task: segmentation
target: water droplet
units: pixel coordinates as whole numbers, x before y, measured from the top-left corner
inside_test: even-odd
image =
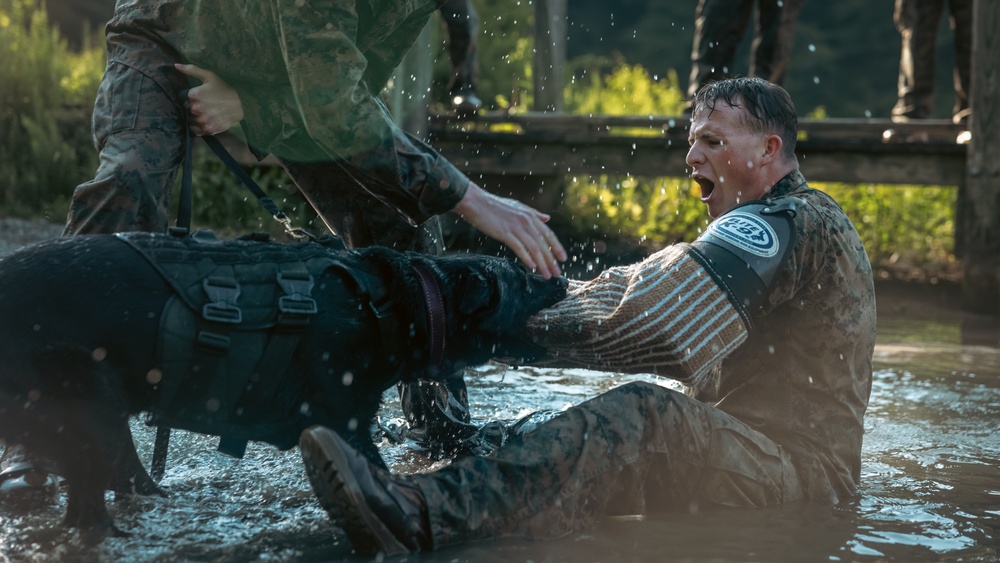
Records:
[[[147,383],[151,385],[155,385],[162,381],[163,375],[162,371],[156,368],[152,368],[146,375],[146,379]]]

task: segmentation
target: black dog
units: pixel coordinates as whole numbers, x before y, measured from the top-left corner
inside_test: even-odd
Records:
[[[368,432],[384,391],[398,381],[443,374],[499,356],[523,357],[532,353],[531,344],[519,339],[525,318],[565,296],[564,280],[546,280],[502,259],[475,255],[429,256],[375,248],[353,251],[319,243],[283,244],[249,240],[222,242],[209,235],[183,237],[135,233],[58,239],[30,247],[0,261],[0,438],[54,462],[68,485],[66,525],[117,532],[104,505],[104,490],[153,494],[159,491],[139,460],[127,424],[128,416],[145,411],[155,424],[222,436],[221,445],[240,456],[247,440],[268,442],[282,449],[293,447],[303,429],[318,423],[343,433],[373,458],[379,457]]]

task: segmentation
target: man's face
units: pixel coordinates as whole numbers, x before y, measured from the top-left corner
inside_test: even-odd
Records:
[[[760,167],[765,156],[767,135],[749,130],[741,121],[744,110],[727,105],[724,100],[720,100],[713,111],[699,105],[693,115],[689,137],[690,148],[685,161],[692,169],[691,176],[701,187],[701,201],[706,204],[710,216],[714,218],[722,215],[741,203],[761,198],[770,187],[765,179],[765,171]]]

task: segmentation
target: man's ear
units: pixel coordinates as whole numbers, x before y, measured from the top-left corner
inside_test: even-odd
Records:
[[[776,160],[780,159],[783,143],[782,139],[778,135],[773,134],[765,136],[762,158],[762,164],[768,164]]]

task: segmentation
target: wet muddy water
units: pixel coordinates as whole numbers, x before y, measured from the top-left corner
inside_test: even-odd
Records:
[[[862,486],[858,499],[836,507],[792,506],[766,510],[725,510],[607,520],[597,529],[549,542],[500,541],[470,544],[403,559],[438,562],[577,561],[793,562],[808,561],[997,561],[1000,554],[1000,335],[996,320],[889,303],[881,311],[873,390],[866,421]],[[296,450],[280,452],[266,445],[253,444],[242,461],[215,452],[216,439],[175,431],[162,485],[169,497],[136,497],[108,502],[113,518],[130,536],[95,541],[59,527],[66,500],[33,512],[7,505],[0,512],[0,561],[254,561],[360,561],[314,500]],[[572,370],[510,369],[491,364],[468,378],[476,418],[512,420],[532,410],[564,408],[628,380],[654,378],[617,376]],[[395,471],[421,471],[435,466],[405,445],[384,445],[384,451]],[[133,427],[142,459],[150,459],[153,432],[136,420]],[[394,392],[389,392],[383,417],[400,416]]]

